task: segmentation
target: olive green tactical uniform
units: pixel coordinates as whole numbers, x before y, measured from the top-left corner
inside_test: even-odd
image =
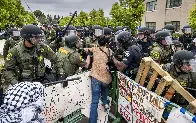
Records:
[[[175,68],[173,63],[169,63],[164,65],[163,66],[162,68],[168,72],[170,73],[168,74],[170,74],[172,78],[176,79],[180,84],[183,87],[193,88],[195,89],[196,82],[195,78],[196,80],[196,73],[192,72],[191,73],[187,73],[177,72]],[[186,103],[185,97],[184,99],[180,94],[175,94],[175,98],[174,101],[179,103],[182,104]],[[189,92],[191,92],[193,94],[190,90]]]
[[[43,44],[39,44],[30,49],[26,48],[23,41],[20,41],[18,45],[9,50],[8,54],[5,60],[3,76],[2,82],[5,89],[7,87],[11,84],[15,84],[19,81],[39,81],[44,78],[43,77],[45,73],[45,69],[44,58],[46,58],[50,60],[53,64],[55,64],[57,59],[56,55],[49,46]]]
[[[70,48],[66,47],[63,47],[59,48],[59,51],[57,55],[58,62],[57,67],[58,73],[62,74],[60,75],[68,76],[73,75],[78,71],[79,67],[82,67],[86,65],[86,61],[84,61],[78,52]]]
[[[4,60],[8,54],[8,51],[16,45],[21,41],[21,39],[17,40],[12,40],[14,39],[10,38],[6,40],[4,46],[3,50],[3,54]]]
[[[161,47],[158,43],[155,42],[153,45],[153,47],[150,53],[150,55],[152,58],[154,60],[160,64],[165,64],[170,62],[172,53],[172,51],[169,47],[171,46],[166,46],[165,48]]]

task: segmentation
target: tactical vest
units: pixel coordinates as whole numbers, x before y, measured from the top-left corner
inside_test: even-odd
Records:
[[[20,81],[28,80],[31,81],[36,80],[40,80],[40,78],[44,76],[45,72],[45,68],[44,59],[41,53],[44,52],[44,49],[41,48],[38,52],[39,48],[33,49],[31,52],[29,49],[29,52],[25,51],[21,46],[24,44],[20,44],[16,46],[17,58],[18,76]]]
[[[58,67],[57,65],[58,71],[59,73],[67,76],[72,75],[74,75],[78,69],[79,68],[78,65],[75,64],[70,61],[70,57],[77,51],[68,50],[70,49],[68,48],[61,47],[60,49],[59,47],[59,51],[57,55],[58,59]],[[72,60],[74,60],[73,58]]]

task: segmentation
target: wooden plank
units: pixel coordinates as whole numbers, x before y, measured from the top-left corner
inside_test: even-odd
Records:
[[[140,66],[136,77],[135,82],[139,83],[141,77],[144,69],[145,67],[145,62],[142,58],[141,64],[140,62]]]
[[[171,99],[175,93],[175,89],[171,86],[170,87],[166,93],[164,97],[165,98],[168,100],[172,100]]]
[[[153,70],[153,72],[149,82],[147,86],[147,89],[150,90],[151,90],[158,75],[159,74],[155,71],[157,70]]]
[[[162,82],[161,80],[157,87],[155,91],[155,92],[157,95],[161,95],[165,87],[167,82],[163,80]]]
[[[195,109],[196,105],[196,99],[190,103],[187,107],[186,109],[190,111],[188,112],[192,112],[190,113],[195,114],[196,112],[196,107]]]
[[[147,76],[150,69],[150,63],[152,62],[148,61],[145,61],[145,67],[143,72],[142,75],[140,82],[140,85],[143,86]]]
[[[189,102],[191,102],[195,100],[195,98],[187,91],[181,86],[177,80],[173,80],[173,83],[170,85],[179,93]]]

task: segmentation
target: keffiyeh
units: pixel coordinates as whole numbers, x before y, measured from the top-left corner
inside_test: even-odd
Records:
[[[41,83],[37,82],[32,82],[34,83],[28,82],[22,82],[17,84],[16,84],[8,89],[5,94],[4,101],[0,108],[0,123],[45,123],[43,116],[41,114],[42,109],[43,111],[44,97],[44,87]]]

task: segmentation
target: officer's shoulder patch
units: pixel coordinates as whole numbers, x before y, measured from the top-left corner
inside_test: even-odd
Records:
[[[10,52],[9,52],[6,58],[7,62],[8,61],[12,58],[12,53]]]
[[[70,53],[69,52],[69,51],[62,47],[60,48],[59,48],[58,52],[66,54]]]

